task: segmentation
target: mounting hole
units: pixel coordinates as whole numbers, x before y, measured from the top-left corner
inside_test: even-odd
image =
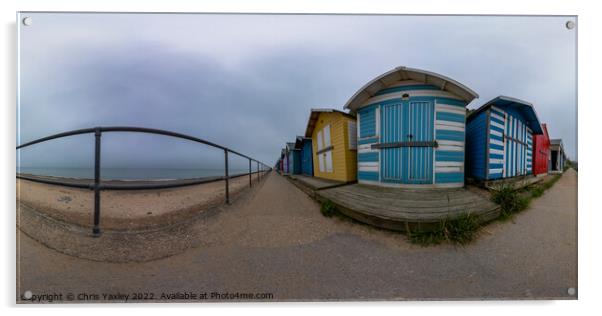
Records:
[[[30,17],[25,17],[24,19],[23,17],[22,23],[26,26],[31,26],[33,22],[33,19]]]
[[[23,298],[28,300],[32,298],[33,295],[31,291],[28,290],[23,293]]]
[[[569,295],[574,296],[576,293],[576,289],[572,287],[569,287],[567,291]]]
[[[567,21],[565,25],[568,30],[569,28],[569,30],[574,28],[575,27],[575,23],[572,21]]]

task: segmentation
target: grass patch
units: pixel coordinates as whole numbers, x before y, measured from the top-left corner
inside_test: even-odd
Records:
[[[512,217],[516,213],[520,212],[528,206],[529,202],[529,198],[523,196],[519,190],[516,190],[512,184],[504,184],[499,187],[493,192],[492,197],[493,202],[499,204],[501,209],[500,219],[504,220]]]
[[[472,214],[467,214],[452,220],[447,219],[438,223],[436,228],[434,230],[421,232],[407,232],[410,242],[424,246],[437,245],[445,241],[452,242],[450,243],[463,245],[468,243],[475,239],[477,233],[480,225],[476,216]]]
[[[329,200],[327,200],[321,203],[321,209],[320,209],[323,216],[327,217],[331,217],[337,213],[336,208],[336,206]]]
[[[531,197],[533,198],[537,198],[541,196],[542,196],[545,191],[545,189],[541,186],[536,186],[530,190]]]
[[[540,185],[543,187],[544,191],[552,187],[561,177],[561,175],[554,175],[552,179]]]
[[[504,220],[511,219],[513,215],[526,209],[530,204],[533,198],[537,198],[540,197],[560,179],[560,175],[555,175],[552,179],[542,183],[538,183],[522,189],[516,189],[513,185],[509,184],[502,185],[495,190],[492,195],[492,201],[500,205],[501,211],[499,219]]]

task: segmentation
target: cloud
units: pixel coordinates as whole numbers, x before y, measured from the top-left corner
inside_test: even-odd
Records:
[[[564,29],[565,17],[550,17],[306,16],[123,14],[69,14],[37,13],[32,15],[36,23],[21,31],[21,68],[18,142],[22,142],[66,130],[104,125],[129,125],[160,128],[197,136],[229,147],[272,164],[285,143],[304,133],[310,108],[331,107],[340,109],[354,92],[374,77],[400,64],[432,71],[457,79],[479,93],[482,97],[468,106],[474,108],[501,93],[534,102],[541,120],[548,123],[551,138],[563,138],[570,157],[576,157],[575,32]],[[159,136],[121,134],[103,136],[103,166],[172,166],[221,168],[224,157],[208,148]],[[88,135],[24,150],[21,155],[22,165],[89,165],[93,136]],[[246,166],[247,162],[236,158],[235,165]]]

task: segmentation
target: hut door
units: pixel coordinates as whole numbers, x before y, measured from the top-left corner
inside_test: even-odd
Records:
[[[403,137],[405,142],[429,142],[433,141],[434,114],[432,102],[419,101],[411,101],[405,106],[404,117],[406,122]],[[432,183],[433,165],[433,147],[413,146],[404,147],[403,159],[404,171],[404,183],[415,184],[427,184]]]
[[[527,140],[528,132],[526,126],[518,119],[510,115],[506,114],[505,139],[505,160],[504,177],[513,177],[515,176],[526,175],[528,170],[527,165],[527,157],[528,147]]]
[[[402,115],[403,113],[401,104],[389,104],[381,106],[381,122],[382,126],[381,139],[381,143],[394,143],[403,141],[402,132]],[[402,182],[402,168],[401,164],[402,152],[402,148],[398,147],[394,147],[390,148],[381,148],[381,179],[385,182]]]

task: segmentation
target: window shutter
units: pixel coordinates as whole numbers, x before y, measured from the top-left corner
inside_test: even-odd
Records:
[[[326,125],[323,129],[324,137],[324,148],[331,146],[330,129],[330,125]]]
[[[350,121],[348,121],[348,131],[349,145],[349,149],[356,150],[357,150],[357,126],[356,122]]]
[[[324,148],[323,144],[322,131],[319,131],[317,135],[318,141],[317,145],[318,147],[318,151],[319,151],[323,148]]]
[[[321,172],[325,172],[325,167],[324,154],[319,154],[318,157],[319,167],[319,171]]]
[[[326,168],[326,172],[332,173],[333,172],[332,159],[332,150],[328,150],[324,155]]]

